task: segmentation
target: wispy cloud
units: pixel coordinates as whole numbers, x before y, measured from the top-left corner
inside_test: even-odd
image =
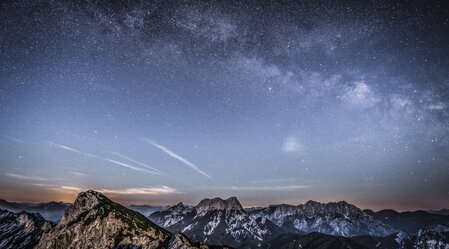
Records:
[[[71,171],[69,173],[73,175],[82,176],[87,176],[87,174],[79,172]]]
[[[5,175],[13,178],[24,180],[28,180],[43,181],[47,181],[48,179],[40,177],[30,176],[22,175],[11,173],[5,173]]]
[[[101,158],[101,157],[94,154],[84,152],[79,150],[65,145],[54,143],[55,142],[45,141],[52,146],[58,147],[58,148],[62,149],[79,154],[83,155],[84,156],[96,158]]]
[[[176,189],[166,186],[157,186],[159,187],[138,188],[113,189],[101,189],[97,190],[99,191],[106,194],[127,195],[159,195],[174,194],[179,193]]]
[[[153,170],[149,170],[134,166],[127,163],[122,162],[115,160],[107,158],[93,154],[84,152],[69,146],[64,145],[55,143],[49,141],[45,141],[52,146],[53,146],[75,153],[88,157],[90,157],[100,159],[114,164],[123,167],[133,170],[153,174],[161,174],[157,171]]]
[[[115,152],[110,152],[113,154],[124,159],[139,165],[141,166],[149,169],[155,171],[154,173],[159,174],[166,174],[166,173],[150,166],[148,166],[148,165],[131,158],[128,157]]]
[[[293,136],[289,136],[285,138],[282,147],[282,151],[286,152],[287,153],[303,153],[304,151],[304,145],[300,142],[299,141],[297,137]]]
[[[213,187],[216,189],[225,190],[254,191],[285,191],[301,189],[307,188],[310,186],[306,185],[285,185],[283,186],[223,186]]]
[[[105,158],[106,161],[110,162],[123,167],[134,170],[138,171],[145,172],[153,174],[159,174],[156,172],[152,171],[133,166],[129,164],[121,162],[111,159],[107,159]]]
[[[154,196],[159,195],[163,195],[176,194],[181,193],[177,189],[166,186],[154,186],[156,187],[133,188],[123,188],[117,189],[101,188],[95,189],[99,192],[104,194],[117,195],[152,195]],[[78,193],[92,188],[80,186],[74,186],[64,185],[60,186],[54,185],[48,185],[47,187],[54,191],[72,193]],[[44,185],[41,186],[45,187]]]
[[[72,186],[60,186],[60,188],[64,190],[75,191],[80,192],[85,190],[85,188],[76,187]]]
[[[258,180],[252,181],[252,183],[256,184],[269,183],[290,182],[292,182],[296,180],[295,178],[276,178],[278,179],[274,179]]]
[[[46,187],[53,187],[57,186],[55,184],[43,183],[31,183],[29,184],[33,186]]]
[[[161,145],[154,141],[148,139],[144,139],[144,141],[159,149],[171,157],[179,161],[188,166],[200,174],[208,178],[212,178],[210,176],[200,169],[194,164],[188,160],[174,152],[168,148],[162,145]]]
[[[26,143],[25,141],[17,138],[6,135],[0,135],[0,136],[15,142],[20,143]]]

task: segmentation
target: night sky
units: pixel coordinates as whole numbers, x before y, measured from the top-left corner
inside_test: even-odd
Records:
[[[8,0],[0,2],[0,198],[17,201],[73,201],[78,191],[96,189],[123,203],[172,204],[180,201],[194,205],[202,198],[236,196],[246,207],[281,203],[300,204],[310,199],[323,202],[345,200],[364,208],[393,208],[401,210],[449,208],[449,3],[445,1],[311,1],[180,1],[57,1]]]

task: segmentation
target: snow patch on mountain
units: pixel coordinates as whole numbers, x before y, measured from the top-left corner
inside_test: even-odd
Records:
[[[273,205],[266,208],[252,210],[251,213],[265,218],[282,227],[290,223],[298,230],[305,233],[318,232],[332,235],[336,235],[348,237],[359,235],[364,235],[385,236],[397,232],[396,230],[375,219],[355,206],[343,201],[335,203],[328,203],[324,204],[313,201],[309,201],[303,205],[296,206],[283,204],[281,205]]]

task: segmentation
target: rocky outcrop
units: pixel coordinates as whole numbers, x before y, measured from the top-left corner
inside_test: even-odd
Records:
[[[436,231],[429,229],[423,229],[414,234],[410,234],[406,235],[401,239],[396,240],[400,245],[400,249],[406,249],[410,248],[417,249],[449,249],[449,232],[442,232]]]
[[[210,211],[216,210],[235,211],[243,211],[243,209],[240,203],[237,199],[236,197],[231,197],[225,200],[224,200],[220,198],[206,199],[201,200],[199,204],[195,207],[197,215],[201,216],[205,214]]]
[[[245,211],[235,197],[224,200],[219,198],[201,200],[197,206],[191,207],[186,206],[180,203],[174,206],[165,211],[157,212],[150,215],[150,219],[172,232],[181,232],[186,234],[189,238],[209,244],[224,245],[235,247],[257,248],[261,245],[263,241],[273,237],[282,232],[283,230],[265,218],[251,215]]]
[[[313,201],[309,201],[303,205],[273,205],[266,208],[252,210],[251,213],[265,218],[282,227],[294,227],[300,232],[306,233],[317,232],[331,235],[335,235],[347,237],[360,235],[387,236],[398,231],[384,224],[361,210],[355,206],[344,201],[327,203],[321,203]]]
[[[4,210],[0,210],[0,248],[5,249],[9,248],[14,249],[20,249],[31,248],[36,245],[41,236],[43,232],[50,230],[54,225],[54,224],[43,219],[43,217],[39,214],[31,214],[26,212],[14,213]]]

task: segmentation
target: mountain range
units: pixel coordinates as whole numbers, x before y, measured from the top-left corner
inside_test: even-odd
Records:
[[[30,213],[38,213],[42,215],[46,220],[51,221],[57,223],[61,219],[65,211],[73,204],[61,202],[35,203],[25,203],[9,202],[0,198],[0,209],[6,210],[17,213],[23,211]],[[170,206],[163,206],[141,205],[129,205],[125,207],[138,212],[145,216],[147,216],[154,212],[168,209]]]
[[[22,211],[30,213],[38,213],[47,220],[54,222],[58,222],[63,215],[66,209],[70,207],[71,204],[67,203],[59,202],[37,203],[25,203],[9,202],[0,198],[0,209],[6,210],[17,213]]]
[[[59,207],[53,209],[45,208],[47,204],[25,204],[2,201],[0,208],[8,207],[10,211],[0,210],[0,248],[168,248],[172,249],[205,248],[277,248],[281,249],[298,248],[394,248],[400,249],[413,248],[449,248],[449,216],[420,211],[399,213],[393,210],[384,210],[377,212],[361,209],[344,201],[327,203],[320,203],[312,201],[299,205],[273,205],[263,208],[244,209],[235,196],[224,200],[220,198],[204,199],[194,206],[190,206],[179,203],[171,207],[133,206],[121,206],[97,191],[87,191],[79,194],[74,204],[58,203],[49,203],[48,207]],[[54,220],[58,222],[47,221],[42,214],[20,211],[24,207],[42,211],[49,217],[58,217],[49,214],[48,209],[58,212],[65,207],[62,217]]]
[[[309,201],[302,205],[272,205],[266,208],[257,209],[253,209],[250,213],[263,217],[273,222],[278,226],[297,229],[299,232],[306,233],[317,232],[327,234],[347,237],[361,235],[384,236],[397,232],[397,230],[383,223],[371,216],[367,214],[355,206],[343,201],[323,204],[315,201]]]
[[[228,245],[234,247],[256,247],[261,246],[262,242],[284,232],[282,228],[277,226],[273,223],[265,218],[246,212],[235,197],[224,200],[219,198],[202,200],[197,206],[191,207],[186,206],[180,203],[164,211],[155,212],[149,216],[151,220],[173,232],[181,232],[194,239],[202,242],[223,245]]]

